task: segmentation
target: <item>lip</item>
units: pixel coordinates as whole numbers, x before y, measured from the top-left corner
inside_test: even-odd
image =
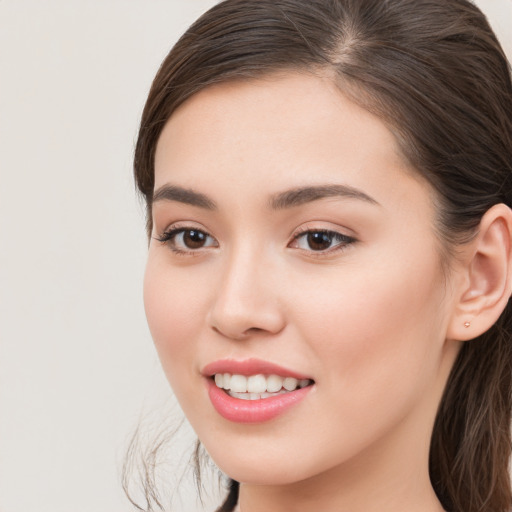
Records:
[[[314,385],[312,385],[272,397],[258,400],[245,400],[234,398],[227,394],[224,390],[217,387],[212,379],[208,378],[206,382],[209,397],[215,410],[224,418],[232,422],[239,423],[262,423],[271,420],[284,413],[290,408],[297,404],[308,395]]]
[[[270,375],[278,375],[282,377],[292,377],[299,380],[306,379],[312,379],[308,376],[302,374],[273,363],[258,359],[252,358],[239,361],[231,359],[218,360],[207,365],[202,369],[201,374],[206,377],[211,377],[218,373],[226,373],[237,374],[247,376],[259,374]]]
[[[205,366],[201,372],[205,379],[208,395],[214,408],[223,418],[236,423],[262,423],[276,418],[301,401],[307,396],[315,385],[310,385],[290,392],[259,400],[244,400],[232,397],[223,390],[217,387],[211,377],[218,373],[229,373],[247,376],[259,374],[270,375],[278,375],[282,377],[291,377],[301,380],[310,378],[302,374],[270,362],[257,359],[247,359],[241,361],[226,359],[213,362]]]

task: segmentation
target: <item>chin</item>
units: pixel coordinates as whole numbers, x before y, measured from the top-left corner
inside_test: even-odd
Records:
[[[293,471],[295,464],[276,466],[277,465],[270,466],[260,461],[257,467],[248,465],[245,460],[226,464],[217,464],[221,471],[233,479],[241,483],[254,485],[267,486],[265,485],[280,486],[289,485],[307,479],[309,475],[303,475],[298,472]]]
[[[253,450],[221,447],[217,445],[212,451],[207,452],[221,471],[229,477],[241,483],[256,485],[270,485],[274,486],[289,485],[306,480],[326,471],[329,467],[303,456],[300,451],[292,450],[284,453],[277,450],[272,450],[266,453],[261,448]]]

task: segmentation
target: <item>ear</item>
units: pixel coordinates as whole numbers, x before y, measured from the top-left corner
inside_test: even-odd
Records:
[[[464,341],[472,339],[484,333],[496,322],[503,311],[510,297],[512,290],[512,210],[504,204],[498,204],[490,208],[482,218],[477,235],[463,250],[464,255],[461,278],[457,287],[455,309],[449,325],[447,335],[448,339]]]

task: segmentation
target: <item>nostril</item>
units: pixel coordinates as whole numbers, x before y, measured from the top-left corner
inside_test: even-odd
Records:
[[[244,334],[249,335],[247,334],[256,333],[264,332],[264,329],[256,327],[252,327],[254,328],[248,328],[250,329],[246,330]]]
[[[212,326],[213,331],[214,331],[221,336],[224,337],[234,340],[238,341],[242,341],[248,337],[249,335],[248,331],[252,330],[250,329],[247,331],[235,333],[236,332],[230,332],[226,329],[227,330],[222,330],[216,327],[217,326]]]

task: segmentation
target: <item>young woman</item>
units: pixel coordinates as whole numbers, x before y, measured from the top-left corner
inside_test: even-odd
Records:
[[[511,313],[512,152],[512,84],[507,59],[481,12],[468,0],[225,0],[201,17],[172,49],[155,78],[144,110],[135,156],[135,178],[147,204],[150,242],[144,293],[148,322],[165,372],[186,415],[210,456],[233,483],[221,511],[424,512],[504,512],[512,509],[509,473],[512,366]]]

